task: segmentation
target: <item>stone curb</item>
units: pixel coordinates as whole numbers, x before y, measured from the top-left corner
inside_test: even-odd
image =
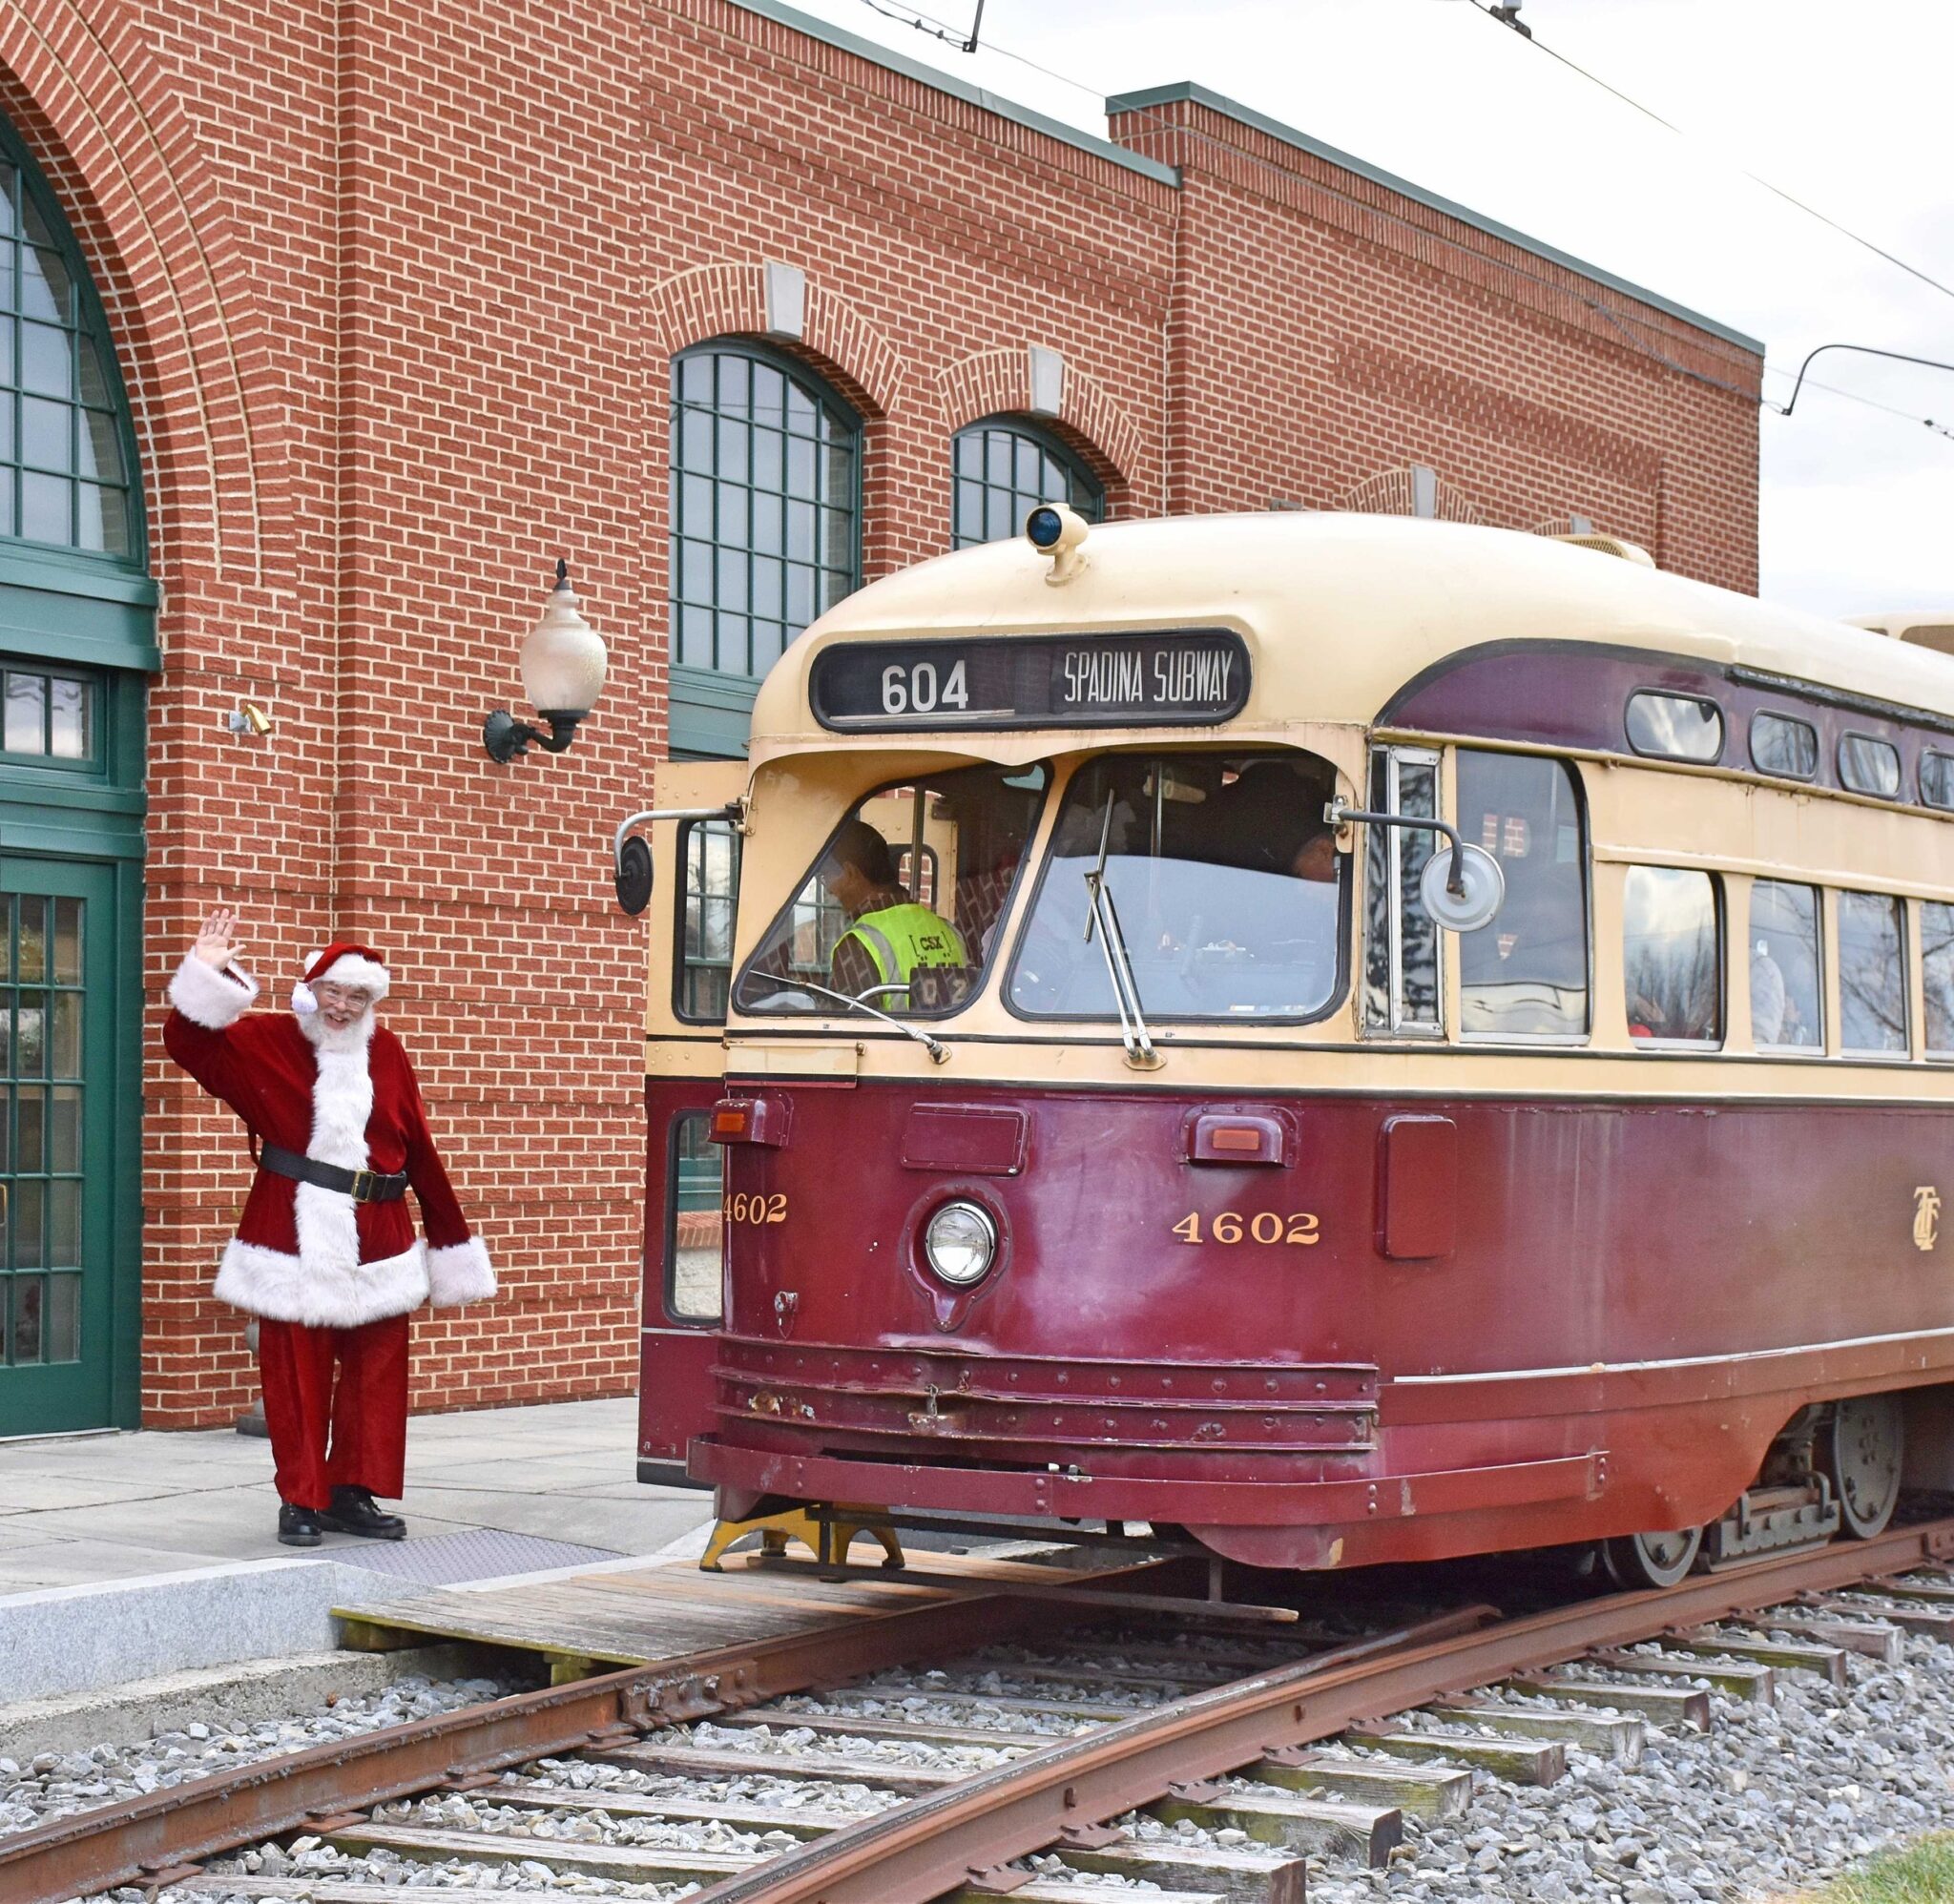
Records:
[[[398,1591],[399,1582],[367,1569],[337,1562],[275,1559],[216,1565],[175,1573],[42,1589],[0,1598],[0,1701],[6,1705],[86,1693],[189,1670],[331,1650],[339,1639],[330,1607],[369,1604]]]

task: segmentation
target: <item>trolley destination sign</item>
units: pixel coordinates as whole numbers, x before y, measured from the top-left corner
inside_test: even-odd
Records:
[[[1217,724],[1238,714],[1247,700],[1250,669],[1246,644],[1232,631],[1211,628],[1133,633],[845,643],[824,650],[811,664],[811,709],[822,726],[836,732]]]

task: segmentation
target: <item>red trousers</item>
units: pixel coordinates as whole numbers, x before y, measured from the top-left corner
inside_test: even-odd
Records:
[[[321,1510],[328,1508],[335,1486],[360,1486],[380,1497],[398,1498],[403,1492],[407,1394],[409,1316],[401,1314],[349,1329],[318,1328],[268,1318],[259,1319],[260,1363],[266,1419],[276,1463],[276,1484],[281,1501]]]

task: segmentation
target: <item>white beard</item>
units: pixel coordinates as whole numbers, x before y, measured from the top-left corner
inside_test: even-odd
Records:
[[[332,1030],[325,1023],[322,1012],[295,1013],[294,1017],[309,1043],[321,1052],[345,1052],[363,1050],[371,1040],[376,1024],[373,1008],[369,1005],[353,1024],[339,1031]]]

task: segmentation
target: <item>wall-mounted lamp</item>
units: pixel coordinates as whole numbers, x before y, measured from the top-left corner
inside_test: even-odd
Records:
[[[517,720],[504,709],[493,710],[484,723],[484,743],[489,755],[503,765],[514,761],[532,742],[554,754],[570,748],[577,724],[590,714],[606,679],[607,656],[604,641],[580,614],[577,595],[571,590],[566,560],[558,559],[555,583],[541,617],[522,642],[520,664],[526,694],[548,725],[547,729]]]

